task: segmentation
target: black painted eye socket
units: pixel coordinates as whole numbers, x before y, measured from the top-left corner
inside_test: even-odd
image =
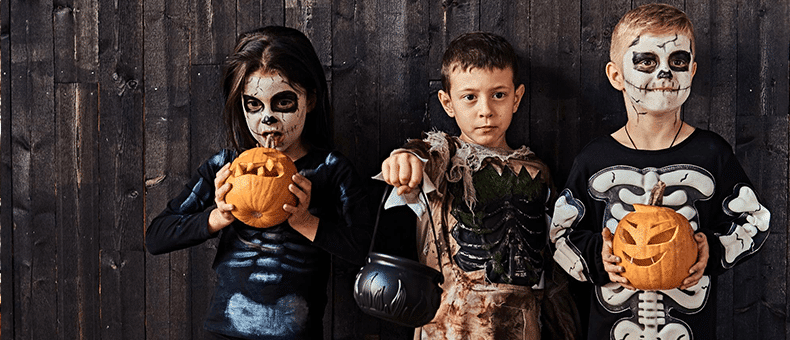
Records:
[[[253,97],[244,95],[243,97],[243,101],[245,110],[249,113],[256,113],[262,110],[264,107],[263,103],[259,100]]]
[[[295,112],[298,108],[298,96],[295,92],[289,91],[285,91],[276,94],[272,97],[271,102],[272,111],[288,113]]]
[[[685,51],[676,51],[671,54],[669,58],[669,65],[672,70],[680,72],[689,70],[689,65],[691,61],[691,56],[689,52]]]
[[[638,71],[647,73],[651,73],[655,70],[659,63],[659,59],[657,55],[653,53],[649,52],[642,53],[634,52],[633,53],[632,61],[634,65],[634,69],[638,70]]]

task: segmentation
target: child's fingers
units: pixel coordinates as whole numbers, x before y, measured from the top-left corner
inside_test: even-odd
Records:
[[[219,188],[226,181],[229,176],[231,172],[229,169],[231,163],[227,163],[217,171],[216,175],[214,180],[215,188]]]
[[[398,173],[398,181],[399,185],[409,185],[411,181],[412,177],[412,168],[411,163],[407,161],[399,164]]]
[[[415,157],[410,157],[409,160],[411,172],[410,176],[410,180],[407,185],[411,188],[416,188],[418,184],[422,181],[423,168],[423,164],[420,160]]]
[[[401,186],[398,179],[399,175],[398,167],[397,163],[392,160],[392,158],[389,158],[382,163],[382,176],[385,182],[396,187]]]
[[[397,188],[397,195],[402,195],[405,193],[409,193],[411,192],[411,188],[409,186],[403,185],[398,187]]]
[[[312,186],[312,185],[311,181],[302,175],[298,173],[292,176],[292,179],[296,185],[298,185],[301,190],[305,192],[311,192]]]

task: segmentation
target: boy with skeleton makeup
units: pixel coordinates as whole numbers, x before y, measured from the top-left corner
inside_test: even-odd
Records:
[[[716,276],[754,254],[764,243],[769,231],[770,211],[759,202],[751,184],[727,142],[715,133],[692,127],[681,120],[681,106],[688,97],[696,69],[693,26],[683,11],[664,4],[651,4],[638,7],[625,14],[614,29],[606,72],[611,85],[623,94],[628,121],[624,126],[610,135],[593,140],[576,157],[566,185],[555,205],[549,237],[556,247],[553,259],[574,278],[593,285],[590,300],[588,339],[664,339],[716,339]],[[621,274],[625,269],[617,264],[623,260],[612,254],[612,239],[619,220],[633,210],[633,204],[647,204],[654,186],[659,180],[666,184],[662,204],[674,209],[690,221],[698,244],[698,259],[679,288],[660,291],[635,290]]]
[[[576,314],[563,273],[554,271],[547,240],[547,216],[554,194],[548,167],[524,145],[514,151],[506,142],[505,135],[526,88],[517,79],[517,57],[511,45],[502,37],[488,33],[475,32],[462,35],[451,42],[445,51],[442,62],[442,89],[437,95],[448,116],[455,119],[461,131],[460,137],[433,130],[422,140],[410,140],[383,162],[380,178],[398,189],[387,200],[387,205],[409,204],[420,217],[417,233],[420,262],[442,271],[444,277],[441,304],[433,320],[415,331],[415,339],[542,339],[573,339],[577,329]],[[426,209],[417,202],[417,186],[427,194],[436,225],[430,224]],[[438,235],[438,242],[434,242],[431,234]]]
[[[240,35],[235,51],[227,59],[223,82],[226,101],[224,115],[228,136],[234,148],[221,150],[201,165],[181,193],[170,201],[162,213],[154,218],[146,232],[146,248],[153,254],[165,253],[193,246],[215,237],[220,237],[213,266],[217,274],[217,282],[204,325],[211,339],[323,339],[322,317],[327,301],[326,290],[330,269],[330,256],[347,261],[355,267],[362,265],[370,239],[370,212],[366,203],[366,186],[346,157],[332,149],[328,123],[332,112],[323,68],[308,38],[297,30],[285,27],[269,26]],[[292,160],[298,170],[288,190],[298,198],[296,206],[287,204],[281,208],[291,214],[286,222],[264,229],[255,228],[236,219],[231,213],[233,206],[224,200],[232,186],[227,182],[230,162],[245,150],[274,141],[274,147]]]

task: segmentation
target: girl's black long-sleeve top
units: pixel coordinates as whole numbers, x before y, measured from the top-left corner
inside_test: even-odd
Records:
[[[371,213],[365,183],[358,175],[349,160],[340,153],[313,150],[295,162],[296,167],[312,184],[309,212],[320,219],[315,239],[311,242],[288,225],[287,221],[279,225],[263,229],[254,228],[237,220],[219,232],[212,234],[208,232],[208,219],[214,204],[214,180],[219,169],[238,155],[230,150],[223,150],[208,159],[197,171],[179,195],[170,201],[165,210],[154,219],[146,232],[146,247],[151,254],[160,254],[194,246],[214,237],[221,236],[213,266],[219,277],[205,325],[207,330],[231,336],[254,339],[306,339],[321,338],[322,316],[326,301],[326,285],[329,275],[330,254],[353,264],[361,266],[367,253],[371,235]]]

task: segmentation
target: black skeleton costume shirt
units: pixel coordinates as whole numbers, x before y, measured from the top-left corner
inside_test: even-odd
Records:
[[[199,244],[213,237],[220,237],[213,266],[218,279],[204,325],[208,331],[236,338],[251,339],[322,339],[322,318],[327,301],[326,290],[330,269],[330,253],[357,266],[363,263],[370,240],[370,211],[367,202],[366,187],[347,158],[336,152],[312,150],[295,162],[296,168],[313,183],[309,211],[320,219],[315,238],[312,242],[292,228],[287,221],[273,227],[261,229],[251,227],[238,220],[213,235],[208,232],[208,217],[214,202],[214,181],[218,169],[238,156],[234,151],[224,150],[209,159],[200,167],[180,194],[169,202],[166,209],[152,221],[146,233],[146,246],[152,254],[165,253]]]
[[[759,201],[750,182],[727,142],[717,134],[697,128],[686,140],[668,149],[651,151],[629,149],[609,136],[601,137],[589,143],[576,158],[566,185],[555,205],[549,237],[555,246],[554,260],[576,280],[592,283],[588,339],[643,340],[647,339],[684,340],[716,339],[716,276],[758,251],[768,237],[770,213]],[[609,228],[613,234],[620,219],[633,210],[633,203],[646,204],[653,187],[659,180],[666,184],[663,205],[674,209],[689,220],[693,230],[706,234],[710,256],[704,275],[698,284],[686,290],[675,289],[659,291],[630,290],[610,281],[602,262],[602,228]]]

